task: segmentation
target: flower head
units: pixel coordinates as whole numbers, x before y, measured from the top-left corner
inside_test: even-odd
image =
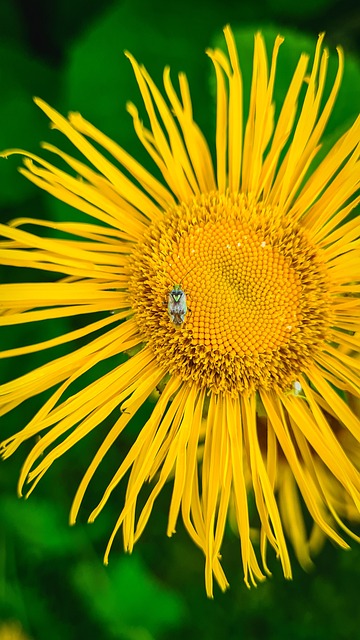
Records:
[[[244,128],[242,112],[242,78],[232,32],[224,29],[228,52],[207,51],[215,67],[217,88],[215,168],[208,145],[195,122],[186,77],[179,74],[180,98],[171,83],[169,69],[164,69],[165,100],[145,69],[129,55],[151,126],[144,126],[133,104],[128,105],[136,133],[163,176],[161,183],[130,155],[75,112],[66,119],[40,100],[35,100],[51,121],[85,156],[86,164],[46,143],[43,148],[60,157],[73,173],[64,172],[40,157],[21,151],[25,158],[22,173],[40,187],[89,216],[89,222],[56,223],[29,219],[17,220],[1,229],[4,238],[1,262],[61,274],[57,282],[1,286],[2,325],[100,312],[102,316],[83,328],[39,344],[3,351],[2,358],[30,353],[88,336],[88,342],[1,387],[1,411],[5,413],[36,393],[57,387],[28,425],[3,443],[3,457],[8,457],[26,440],[41,433],[21,471],[19,491],[30,481],[30,492],[53,462],[120,406],[119,417],[106,436],[79,485],[70,514],[74,523],[85,492],[104,457],[141,406],[156,390],[162,391],[152,412],[88,520],[95,519],[120,481],[130,471],[125,502],[108,544],[105,561],[117,532],[122,526],[125,548],[131,551],[149,519],[156,498],[168,479],[173,483],[167,535],[174,533],[180,511],[188,533],[204,553],[206,591],[212,596],[214,576],[223,590],[228,585],[219,560],[227,518],[239,533],[246,585],[263,579],[267,573],[266,546],[273,546],[287,578],[292,577],[286,538],[290,539],[301,564],[306,567],[325,536],[347,548],[340,529],[353,536],[343,520],[359,520],[360,492],[360,421],[352,407],[360,394],[359,353],[359,222],[347,216],[358,202],[360,119],[340,138],[309,178],[309,171],[339,90],[344,58],[339,49],[339,68],[330,94],[323,98],[328,56],[319,37],[311,70],[306,54],[301,56],[277,120],[274,115],[273,91],[280,37],[275,42],[269,70],[263,37],[256,34],[249,115]],[[101,362],[125,352],[129,357],[79,391],[71,391],[82,375]],[[254,549],[248,502],[252,493],[260,521],[261,566]],[[136,510],[139,493],[149,480],[153,487],[140,513]],[[33,224],[58,233],[37,235],[22,228]],[[315,524],[308,535],[302,513],[304,503]],[[115,159],[113,164],[99,151],[99,145]],[[299,107],[301,90],[306,94]]]

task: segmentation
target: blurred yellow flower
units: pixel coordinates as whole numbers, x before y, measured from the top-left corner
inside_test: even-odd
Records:
[[[20,624],[18,621],[5,621],[0,623],[0,640],[30,640],[29,636],[24,633]]]
[[[358,520],[360,501],[359,449],[360,421],[345,398],[359,398],[359,222],[348,215],[358,202],[360,118],[336,143],[309,178],[309,168],[320,147],[320,141],[338,92],[343,70],[343,53],[339,50],[339,68],[330,94],[324,99],[328,55],[320,35],[311,70],[307,54],[301,56],[276,121],[273,91],[281,37],[276,38],[269,67],[263,37],[256,34],[249,114],[244,127],[242,77],[233,35],[228,27],[224,30],[228,52],[207,51],[215,67],[217,92],[215,168],[206,139],[194,121],[187,77],[179,74],[179,96],[172,85],[168,67],[163,74],[166,101],[145,69],[129,55],[151,125],[146,129],[132,103],[128,105],[136,133],[163,176],[166,186],[111,140],[75,112],[66,119],[39,99],[36,103],[89,162],[84,163],[48,144],[42,146],[63,160],[72,171],[64,172],[40,157],[24,151],[8,150],[3,155],[19,153],[25,156],[23,174],[41,188],[89,216],[89,222],[59,223],[23,218],[2,227],[1,263],[52,272],[62,276],[55,282],[3,284],[0,291],[3,326],[98,312],[103,315],[83,328],[38,344],[3,351],[1,357],[29,354],[88,336],[86,343],[1,387],[1,413],[7,412],[35,394],[57,387],[29,424],[2,444],[3,458],[10,456],[27,439],[42,434],[26,459],[19,481],[19,492],[30,481],[30,493],[52,463],[120,406],[121,412],[86,471],[73,502],[70,521],[74,524],[85,492],[103,458],[147,398],[161,387],[156,405],[89,519],[94,521],[121,480],[130,471],[125,502],[106,549],[106,562],[115,536],[122,526],[125,549],[131,551],[149,519],[156,498],[169,478],[173,483],[167,534],[173,535],[180,511],[187,531],[205,555],[206,594],[213,595],[213,575],[223,590],[229,586],[220,563],[222,542],[228,516],[239,532],[245,584],[254,584],[270,572],[265,558],[269,544],[276,552],[286,578],[292,577],[286,537],[305,568],[324,535],[346,549],[340,530],[351,533],[342,519]],[[79,378],[97,364],[126,351],[130,357],[79,391]],[[260,563],[253,547],[248,502],[252,494],[260,523]],[[153,487],[139,514],[136,503],[144,484],[151,480]],[[307,533],[302,513],[304,505],[314,521],[314,531]],[[31,225],[52,230],[42,236],[22,229]]]

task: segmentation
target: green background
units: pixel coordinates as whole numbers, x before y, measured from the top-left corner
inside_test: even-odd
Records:
[[[224,566],[232,588],[224,595],[216,588],[213,602],[205,597],[202,555],[191,542],[179,521],[177,534],[169,540],[165,533],[171,486],[165,487],[146,530],[131,557],[123,554],[120,536],[114,545],[109,567],[102,566],[102,555],[113,524],[121,508],[125,488],[121,486],[95,524],[87,525],[85,520],[152,407],[145,406],[138,419],[112,451],[95,482],[89,487],[77,526],[70,529],[67,522],[71,501],[85,468],[109,428],[112,418],[55,464],[27,502],[16,498],[16,482],[23,459],[34,443],[28,443],[0,468],[0,621],[18,620],[32,640],[95,638],[101,640],[156,640],[236,638],[274,640],[281,638],[343,640],[359,637],[360,548],[353,543],[351,552],[341,552],[328,542],[311,574],[305,574],[293,559],[294,581],[286,582],[271,551],[268,558],[274,577],[249,592],[243,584],[238,539],[228,530],[223,547]],[[317,34],[325,29],[331,54],[329,84],[336,70],[335,45],[342,44],[346,54],[346,71],[341,94],[324,139],[325,151],[358,114],[360,100],[359,41],[360,11],[357,3],[328,0],[272,0],[225,2],[204,1],[163,2],[94,0],[52,1],[4,0],[0,5],[0,149],[17,146],[38,152],[40,140],[45,139],[67,150],[67,143],[55,132],[50,132],[46,119],[31,101],[33,95],[40,96],[61,111],[77,110],[153,170],[152,165],[137,140],[124,104],[130,99],[141,108],[141,99],[129,64],[122,52],[128,48],[160,84],[163,65],[170,64],[174,74],[182,69],[189,77],[196,118],[211,142],[214,138],[214,89],[210,62],[203,50],[220,42],[222,26],[230,22],[237,36],[245,86],[250,86],[253,32],[262,29],[270,48],[276,32],[287,36],[279,58],[276,98],[279,107],[301,51],[313,51]],[[0,162],[0,190],[1,222],[23,215],[59,219],[79,216],[37,189],[17,173],[18,157]],[[27,326],[3,333],[2,342],[8,346],[35,342],[78,326],[77,321],[63,320],[55,327]],[[1,421],[1,438],[21,429],[42,401],[37,397]],[[47,354],[36,354],[27,359],[1,362],[1,377],[5,380],[39,365]],[[8,269],[2,271],[2,281],[43,279],[40,273],[20,274]],[[0,640],[5,638],[0,622]]]

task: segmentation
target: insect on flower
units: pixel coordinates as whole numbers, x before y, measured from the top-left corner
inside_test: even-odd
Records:
[[[184,323],[186,315],[188,310],[187,303],[186,294],[181,284],[174,284],[173,288],[168,294],[168,301],[167,306],[169,315],[171,320],[175,326],[180,326]],[[192,269],[187,272],[185,278],[190,272]]]
[[[296,380],[292,382],[291,389],[285,392],[286,397],[287,396],[291,396],[297,398],[301,398],[306,399],[306,396],[304,395],[303,388],[300,382],[301,381]]]
[[[300,382],[296,380],[292,383],[292,391],[294,396],[296,397],[301,395],[302,390],[302,386]]]

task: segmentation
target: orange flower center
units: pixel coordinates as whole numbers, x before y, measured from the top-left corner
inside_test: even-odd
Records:
[[[220,195],[216,193],[196,198],[189,204],[180,204],[175,210],[167,212],[160,224],[151,226],[143,243],[137,249],[134,259],[130,288],[132,306],[136,311],[139,328],[162,364],[168,360],[169,370],[208,387],[213,391],[239,392],[261,388],[286,388],[310,363],[325,337],[329,319],[326,270],[317,249],[312,245],[304,229],[290,221],[278,211],[261,203],[255,203],[247,196]]]

